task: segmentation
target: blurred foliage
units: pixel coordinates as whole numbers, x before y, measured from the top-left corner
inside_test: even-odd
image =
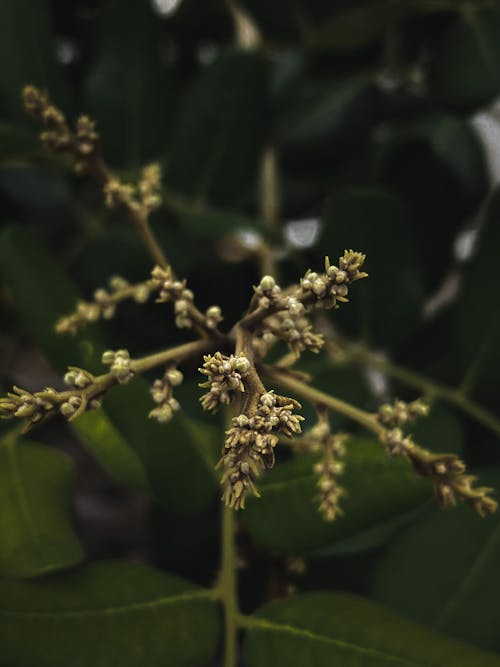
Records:
[[[493,419],[499,414],[500,371],[497,255],[500,244],[500,195],[473,120],[479,113],[498,124],[498,111],[491,106],[500,95],[500,9],[493,0],[295,0],[241,0],[240,5],[261,32],[261,47],[247,50],[236,44],[232,16],[223,0],[201,3],[194,0],[1,0],[0,7],[0,349],[2,390],[29,372],[33,387],[53,381],[38,366],[40,355],[57,373],[73,362],[97,371],[101,349],[127,346],[135,356],[183,340],[163,307],[126,305],[106,327],[94,325],[75,338],[54,336],[53,322],[115,273],[142,281],[150,262],[121,213],[107,211],[94,184],[69,172],[66,164],[43,151],[20,105],[20,89],[28,81],[45,88],[66,113],[89,112],[98,123],[104,156],[124,179],[133,179],[145,161],[158,160],[164,168],[164,206],[152,216],[154,230],[179,274],[187,277],[202,309],[212,304],[216,293],[228,326],[243,313],[259,273],[254,251],[262,239],[273,246],[283,284],[351,246],[366,252],[369,276],[349,305],[327,318],[343,340],[358,341],[364,353],[340,358],[302,359],[321,389],[371,410],[388,394],[411,399],[425,392],[435,403],[429,419],[414,435],[432,450],[459,452],[499,489],[500,428],[476,409],[481,404]],[[220,510],[213,467],[221,440],[221,425],[200,412],[194,365],[191,378],[178,392],[184,413],[165,428],[146,419],[151,405],[145,380],[120,388],[107,397],[102,412],[88,413],[72,425],[72,433],[116,484],[147,496],[152,554],[147,565],[93,563],[81,566],[84,554],[71,520],[74,464],[58,450],[59,440],[45,426],[34,437],[0,432],[0,631],[3,660],[10,665],[209,665],[216,657],[220,621],[208,595],[175,575],[210,586],[216,578],[215,544]],[[238,536],[242,560],[241,605],[247,612],[286,593],[292,582],[300,594],[267,605],[252,618],[243,649],[248,665],[333,664],[499,665],[498,621],[498,518],[479,521],[465,506],[443,514],[431,509],[429,487],[402,462],[390,461],[366,435],[355,432],[347,455],[345,516],[330,526],[315,510],[314,456],[297,458],[280,450],[277,467],[261,480],[262,498],[249,501]],[[266,225],[259,189],[262,154],[271,145],[277,155],[279,225]],[[357,592],[393,609],[337,592],[308,593],[310,587]],[[306,556],[306,573],[289,573],[290,557]],[[457,252],[464,240],[476,239],[472,253]],[[307,240],[306,227],[289,222],[309,221],[317,237]],[[391,365],[373,363],[373,353],[382,351]],[[335,427],[351,426],[334,417]]]

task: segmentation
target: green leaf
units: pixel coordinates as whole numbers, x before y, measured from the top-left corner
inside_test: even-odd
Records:
[[[334,315],[336,322],[357,336],[363,335],[373,343],[386,346],[399,344],[412,334],[420,319],[423,302],[423,288],[422,279],[416,260],[416,253],[410,231],[409,214],[400,200],[384,191],[373,188],[352,187],[339,191],[332,200],[324,221],[324,226],[319,244],[322,252],[329,255],[333,262],[347,248],[352,248],[367,254],[366,267],[369,277],[351,288],[350,303],[343,306]]]
[[[154,13],[150,3],[139,0],[117,0],[107,4],[100,21],[99,45],[85,84],[85,109],[97,120],[105,155],[113,163],[136,164],[149,159],[157,159],[165,150],[169,114],[173,104],[168,95],[167,69],[163,66],[160,56],[160,21]]]
[[[216,62],[204,70],[192,89],[184,98],[175,128],[172,148],[168,163],[169,187],[184,194],[215,202],[222,201],[226,205],[252,191],[256,180],[258,166],[265,139],[265,124],[267,117],[267,90],[268,68],[265,59],[257,53],[230,50],[223,53]]]
[[[386,2],[373,2],[348,8],[336,12],[330,21],[327,21],[325,25],[321,25],[306,36],[306,44],[312,51],[319,50],[350,51],[362,48],[383,39],[387,31],[403,14],[402,8],[390,5]]]
[[[340,482],[347,492],[341,503],[345,514],[332,523],[324,521],[317,508],[317,479],[312,470],[317,455],[304,455],[280,465],[264,475],[259,485],[260,499],[250,498],[242,515],[242,519],[255,540],[261,546],[278,553],[309,553],[320,550],[324,553],[334,553],[337,545],[339,551],[345,551],[344,541],[353,540],[352,550],[372,546],[380,536],[368,535],[367,543],[360,541],[357,545],[353,539],[376,527],[383,528],[382,534],[387,538],[387,522],[394,519],[401,520],[401,516],[417,508],[429,498],[429,485],[414,473],[407,462],[388,458],[381,444],[371,439],[353,438],[347,443],[346,466]]]
[[[359,140],[359,136],[368,127],[373,116],[372,97],[374,93],[373,81],[364,75],[358,75],[345,80],[323,80],[298,79],[288,95],[283,99],[280,123],[280,139],[286,150],[298,156],[303,153],[308,158],[319,153],[330,156],[333,148],[337,151],[342,148]]]
[[[85,444],[86,448],[92,453],[106,472],[118,481],[134,488],[145,491],[151,491],[145,470],[138,457],[134,452],[129,443],[106,413],[105,409],[86,412],[70,425]]]
[[[384,141],[376,142],[380,165],[378,171],[380,180],[388,184],[392,191],[404,200],[411,214],[409,218],[413,243],[417,252],[420,266],[425,267],[423,277],[428,288],[437,289],[446,276],[453,258],[455,238],[460,228],[477,210],[488,192],[489,186],[483,147],[475,131],[467,120],[446,115],[433,115],[415,118],[408,122],[401,122],[400,118],[387,127]]]
[[[42,352],[58,371],[63,371],[68,364],[82,363],[83,336],[73,337],[55,335],[54,330],[55,321],[61,316],[73,310],[77,300],[77,289],[58,265],[56,260],[48,255],[44,248],[25,232],[18,228],[11,226],[4,229],[0,234],[0,275],[11,292],[19,316],[26,331],[37,344]]]
[[[110,417],[142,462],[151,488],[157,499],[164,505],[181,513],[196,514],[205,510],[215,499],[218,487],[214,467],[220,444],[218,430],[206,425],[199,427],[191,420],[182,414],[177,415],[167,424],[160,424],[146,416],[153,406],[146,382],[139,377],[128,385],[117,387],[106,396],[105,408]]]
[[[467,267],[461,284],[455,311],[455,341],[457,357],[456,365],[460,374],[456,381],[464,379],[470,393],[477,384],[477,389],[474,393],[480,396],[484,402],[491,402],[499,388],[500,368],[500,348],[497,343],[500,326],[500,312],[496,305],[498,297],[497,284],[498,280],[497,265],[500,240],[500,227],[497,222],[500,211],[500,189],[497,189],[490,198],[484,216],[484,222],[473,259]],[[471,315],[471,305],[475,310]]]
[[[257,616],[248,619],[248,630],[244,651],[249,667],[278,667],[292,665],[314,665],[318,667],[330,667],[334,665],[357,667],[440,667],[446,665],[459,665],[463,667],[499,667],[500,657],[452,640],[401,618],[382,607],[358,597],[340,593],[309,593],[270,603],[258,612]]]
[[[21,92],[22,86],[32,83],[51,91],[57,101],[64,104],[68,99],[63,84],[62,72],[55,59],[54,36],[52,32],[49,5],[42,0],[1,0],[0,5],[0,61],[4,64],[0,69],[0,101],[2,109],[7,111],[10,117],[18,117],[22,115]]]
[[[498,619],[500,612],[500,572],[498,566],[500,555],[500,520],[497,514],[482,520],[466,505],[448,512],[435,512],[405,530],[390,547],[375,572],[373,591],[379,601],[412,619],[429,625],[442,632],[494,650],[500,649],[498,633]],[[500,471],[479,471],[479,482],[500,488]]]
[[[464,112],[470,112],[491,102],[500,92],[500,13],[496,10],[477,12],[472,11],[457,17],[433,49],[429,69],[429,83],[431,95],[440,103],[449,108]]]
[[[69,459],[61,453],[48,447],[33,443],[27,444],[5,435],[0,444],[0,575],[9,578],[32,577],[72,566],[82,561],[83,555],[79,542],[73,531],[70,516],[71,492],[73,478],[73,468]]]
[[[196,588],[184,580],[144,566],[117,562],[89,565],[70,573],[57,575],[37,582],[0,582],[0,636],[3,663],[24,667],[35,665],[39,667],[108,667],[115,664],[124,667],[201,667],[208,664],[213,657],[217,646],[219,629],[218,613],[209,592]]]

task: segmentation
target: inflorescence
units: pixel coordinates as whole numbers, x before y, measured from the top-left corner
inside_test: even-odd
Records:
[[[316,309],[332,309],[347,301],[351,284],[368,276],[363,270],[365,254],[347,249],[334,266],[326,257],[323,274],[308,270],[298,284],[282,289],[271,275],[264,276],[256,286],[247,312],[226,335],[217,329],[223,318],[220,307],[213,304],[203,313],[194,305],[194,295],[185,281],[177,278],[152,237],[147,225],[148,217],[161,203],[161,171],[156,163],[143,168],[137,185],[126,184],[112,174],[99,153],[100,141],[94,122],[86,116],[79,116],[72,131],[63,114],[36,88],[28,85],[23,93],[25,109],[43,125],[42,141],[51,150],[69,157],[77,171],[92,174],[102,187],[106,206],[122,206],[136,225],[156,263],[149,279],[134,285],[119,277],[113,277],[106,288],[97,288],[91,301],[78,302],[75,312],[60,319],[56,331],[74,333],[87,324],[114,316],[117,305],[128,298],[142,304],[155,294],[158,303],[172,302],[176,326],[193,329],[201,339],[133,361],[126,349],[104,351],[102,361],[109,371],[98,377],[79,367],[70,367],[64,379],[69,389],[60,392],[51,387],[33,393],[17,387],[0,400],[0,417],[24,419],[28,428],[57,412],[72,421],[86,410],[98,408],[107,391],[114,385],[129,383],[138,374],[159,366],[165,369],[162,377],[153,382],[151,393],[155,405],[148,415],[162,423],[168,422],[181,407],[172,392],[184,379],[177,366],[186,360],[204,355],[200,372],[207,378],[200,386],[207,390],[200,399],[203,409],[215,412],[222,406],[230,406],[235,415],[226,433],[219,464],[224,503],[235,509],[244,508],[247,494],[259,495],[256,482],[262,472],[274,466],[276,446],[282,436],[290,438],[300,433],[302,417],[294,412],[302,407],[296,400],[266,390],[259,375],[267,370],[263,359],[279,340],[287,345],[293,362],[305,351],[320,352],[324,337],[315,331],[311,317]],[[473,486],[477,478],[466,473],[465,465],[455,454],[434,454],[419,446],[404,429],[418,417],[426,416],[429,408],[420,400],[409,403],[399,401],[383,405],[374,416],[351,406],[343,411],[377,434],[390,457],[406,457],[417,472],[431,480],[439,504],[444,507],[454,505],[458,499],[465,500],[482,516],[496,510],[496,503],[490,496],[491,488]],[[309,441],[322,456],[313,469],[317,477],[319,508],[326,521],[334,521],[342,512],[338,502],[345,492],[340,485],[346,436],[330,432],[325,405],[318,403],[306,385],[290,380],[297,372],[275,365],[275,375],[312,401],[319,415],[318,425],[296,443]],[[341,411],[343,403],[323,394]]]
[[[245,494],[249,491],[258,496],[255,480],[266,469],[272,468],[275,460],[274,451],[279,439],[277,434],[281,433],[289,437],[300,433],[302,416],[293,414],[293,410],[300,409],[300,404],[292,398],[277,395],[272,392],[266,392],[259,397],[256,409],[252,415],[243,413],[232,419],[232,426],[226,433],[223,454],[218,466],[225,466],[221,481],[224,489],[223,498],[227,505],[236,509],[245,508]]]

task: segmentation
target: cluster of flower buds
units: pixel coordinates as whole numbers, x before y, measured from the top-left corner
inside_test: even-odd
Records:
[[[48,387],[43,391],[37,392],[33,394],[25,390],[15,386],[12,391],[7,394],[6,398],[0,398],[0,415],[2,418],[9,419],[13,418],[26,419],[29,427],[43,419],[47,414],[55,409],[59,406],[58,395],[55,389]]]
[[[44,125],[44,130],[41,134],[41,140],[48,149],[55,152],[65,153],[72,156],[75,168],[80,171],[84,169],[89,159],[95,152],[99,141],[99,137],[95,130],[95,123],[86,116],[82,115],[77,120],[75,133],[71,132],[61,111],[51,104],[47,96],[34,86],[26,86],[23,91],[23,100],[26,111],[32,115]]]
[[[424,417],[428,415],[429,411],[429,406],[420,399],[418,399],[410,403],[407,403],[398,399],[392,404],[387,403],[380,406],[377,415],[378,422],[389,428],[396,428],[404,425],[409,422],[412,422],[419,417]]]
[[[75,152],[78,157],[75,162],[75,169],[78,171],[83,171],[89,158],[96,153],[99,140],[99,136],[95,129],[95,122],[85,115],[82,115],[77,118],[74,140]]]
[[[323,458],[313,466],[314,471],[318,478],[317,486],[319,493],[319,510],[326,521],[332,522],[343,513],[339,505],[339,499],[344,494],[344,490],[338,483],[338,477],[343,473],[344,465],[340,459],[345,455],[344,443],[347,437],[345,434],[332,434],[327,419],[321,419],[318,423],[308,434],[311,439],[317,442]]]
[[[103,353],[102,358],[102,363],[110,367],[110,371],[120,384],[126,384],[133,378],[134,373],[131,367],[131,360],[129,352],[125,349],[114,351],[108,350]]]
[[[161,198],[160,194],[161,186],[161,169],[159,163],[153,163],[144,167],[138,186],[142,205],[147,211],[151,211],[159,207],[161,203]]]
[[[134,188],[132,185],[124,183],[116,177],[112,177],[107,180],[103,188],[103,190],[105,197],[105,203],[108,208],[115,208],[124,205],[124,204],[132,206],[136,205],[133,198],[134,194]]]
[[[207,376],[208,380],[198,386],[210,389],[200,399],[203,409],[214,412],[222,405],[227,405],[231,402],[235,392],[245,392],[243,379],[250,369],[250,362],[243,354],[226,356],[217,351],[214,355],[204,355],[204,365],[198,370],[203,374]]]
[[[176,316],[175,323],[180,328],[190,328],[193,323],[190,315],[193,304],[194,295],[192,291],[186,288],[186,280],[181,281],[173,279],[172,273],[169,267],[165,268],[156,265],[152,271],[152,279],[160,293],[157,302],[163,303],[170,301],[174,302],[174,307]]]
[[[466,467],[463,461],[455,454],[436,454],[428,451],[414,443],[411,436],[406,436],[400,428],[396,427],[385,430],[380,437],[390,456],[405,456],[419,474],[430,479],[433,486],[434,493],[440,506],[445,507],[454,506],[458,499],[466,500],[482,517],[495,511],[498,504],[489,495],[492,489],[485,487],[474,487],[473,483],[477,480],[474,476],[465,474]]]
[[[233,419],[233,425],[226,433],[223,454],[219,464],[226,468],[220,480],[224,488],[223,499],[227,506],[237,509],[244,508],[246,495],[248,490],[257,496],[259,495],[255,485],[255,480],[264,469],[271,468],[274,464],[274,449],[278,442],[278,432],[289,437],[301,431],[301,416],[293,414],[293,410],[301,407],[299,403],[293,399],[277,395],[272,392],[266,392],[260,396],[257,408],[253,415],[242,414]]]
[[[212,329],[212,330],[216,329],[218,325],[223,319],[220,307],[215,305],[208,308],[205,313],[205,323],[208,329]]]
[[[180,409],[179,403],[173,396],[173,387],[180,385],[183,380],[183,375],[178,369],[170,368],[165,372],[164,376],[160,379],[155,380],[150,392],[155,403],[156,407],[149,412],[149,417],[155,419],[161,423],[168,423],[172,418],[174,413]]]
[[[255,297],[258,307],[265,309],[282,305],[283,299],[281,288],[276,283],[275,279],[269,275],[262,276],[262,278],[258,286],[254,287]]]
[[[431,479],[435,495],[440,506],[445,507],[455,506],[458,499],[462,499],[470,504],[476,512],[482,516],[492,513],[496,510],[497,504],[489,495],[493,489],[486,487],[473,487],[477,477],[466,474],[466,465],[455,454],[434,454],[415,445],[407,455],[416,471],[420,474]]]
[[[132,285],[126,280],[119,276],[113,276],[109,281],[109,289],[99,288],[95,291],[91,302],[80,301],[75,312],[61,318],[57,323],[55,328],[58,333],[75,333],[84,326],[100,319],[111,319],[115,314],[117,305],[121,302],[130,298],[139,303],[144,303],[155,288],[153,281],[147,281]]]
[[[71,419],[78,417],[84,410],[93,409],[100,407],[100,400],[95,397],[89,399],[83,390],[92,385],[94,379],[92,375],[86,371],[75,367],[71,367],[64,378],[74,391],[57,392],[53,387],[48,387],[41,391],[33,393],[15,386],[12,392],[8,393],[6,397],[0,399],[0,417],[8,419],[16,418],[26,419],[28,428],[39,422],[51,413],[57,410],[66,418]]]
[[[314,332],[311,324],[309,320],[304,314],[305,309],[302,303],[293,297],[286,297],[285,302],[287,310],[281,310],[269,316],[263,321],[262,328],[257,337],[257,345],[262,341],[265,345],[268,341],[271,345],[278,339],[286,343],[289,348],[298,355],[305,350],[309,350],[313,352],[319,352],[324,343],[323,336]]]
[[[349,284],[357,280],[367,277],[367,273],[360,271],[365,259],[365,254],[346,249],[343,256],[339,258],[339,267],[330,264],[329,258],[325,257],[325,274],[318,274],[308,270],[301,282],[301,287],[304,299],[311,301],[318,307],[330,309],[337,306],[338,302],[348,302]]]

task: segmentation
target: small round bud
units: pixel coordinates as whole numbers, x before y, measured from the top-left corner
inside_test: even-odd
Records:
[[[101,304],[106,302],[109,301],[109,296],[108,292],[104,289],[100,288],[94,291],[94,299],[96,302]]]
[[[235,366],[235,370],[239,372],[242,375],[246,374],[250,368],[250,363],[248,359],[244,356],[240,356],[236,359]]]
[[[70,386],[75,386],[75,382],[77,375],[78,374],[74,371],[70,371],[65,374],[64,379],[64,383]]]
[[[249,425],[250,420],[249,419],[246,415],[242,414],[233,419],[235,425],[241,428],[243,428]]]
[[[176,369],[172,369],[167,372],[167,376],[168,380],[172,386],[177,386],[181,384],[183,380],[183,373]]]
[[[80,372],[81,373],[77,373],[73,383],[76,387],[80,388],[84,388],[90,384],[90,380],[89,379],[85,374]]]
[[[60,408],[60,412],[63,416],[67,418],[72,416],[76,411],[76,408],[69,402],[65,402],[61,404]]]
[[[109,283],[108,283],[110,288],[115,291],[122,289],[128,286],[128,282],[122,277],[117,275],[115,275],[110,278]]]
[[[101,360],[104,365],[110,365],[114,363],[115,359],[115,352],[111,351],[112,350],[108,350],[103,353]]]
[[[263,406],[268,407],[270,408],[275,406],[276,402],[276,397],[273,393],[269,392],[264,394],[260,397],[260,402]]]
[[[272,290],[276,285],[276,283],[273,277],[269,275],[266,275],[262,277],[262,278],[259,285],[262,291],[267,292]]]
[[[206,313],[206,317],[210,319],[220,320],[221,316],[221,310],[219,306],[212,306],[207,309]]]

